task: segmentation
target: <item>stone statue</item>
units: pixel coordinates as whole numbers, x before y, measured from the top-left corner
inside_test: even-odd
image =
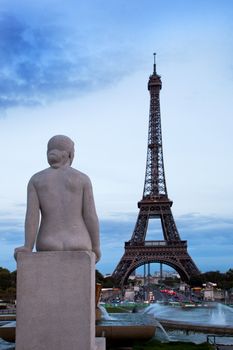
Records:
[[[36,251],[94,251],[98,262],[100,258],[99,225],[95,207],[91,183],[88,176],[71,167],[74,156],[74,144],[72,140],[66,136],[58,135],[51,138],[48,143],[47,157],[50,167],[33,175],[28,184],[27,201],[27,207],[25,223],[25,245],[15,249],[15,258],[18,252],[32,252],[36,240]]]

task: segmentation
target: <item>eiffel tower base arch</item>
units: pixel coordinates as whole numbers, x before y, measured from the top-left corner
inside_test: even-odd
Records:
[[[180,276],[181,280],[188,283],[192,275],[197,275],[199,271],[190,256],[187,251],[187,241],[173,241],[175,242],[155,241],[149,242],[146,241],[141,244],[135,245],[130,245],[131,241],[125,243],[125,252],[122,257],[118,265],[112,275],[122,288],[126,284],[129,277],[133,271],[139,267],[148,263],[162,263],[167,265],[173,268],[177,271]]]

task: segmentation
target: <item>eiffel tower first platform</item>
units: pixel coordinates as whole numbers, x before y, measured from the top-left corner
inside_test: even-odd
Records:
[[[170,266],[176,270],[183,281],[188,282],[191,276],[201,274],[187,251],[187,241],[181,240],[171,209],[173,203],[168,197],[165,177],[163,157],[161,121],[160,112],[160,91],[162,87],[161,77],[156,72],[155,53],[154,55],[154,65],[153,74],[149,77],[148,88],[150,95],[150,107],[148,136],[147,157],[144,188],[142,198],[138,203],[139,212],[135,227],[131,239],[125,243],[125,251],[112,276],[118,281],[121,286],[125,285],[130,274],[138,267],[150,263],[162,263]],[[159,240],[147,241],[146,237],[149,219],[160,219],[164,240]]]

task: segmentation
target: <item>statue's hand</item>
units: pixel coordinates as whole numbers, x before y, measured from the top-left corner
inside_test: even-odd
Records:
[[[31,249],[30,248],[25,246],[23,246],[15,248],[14,255],[15,260],[17,261],[17,253],[20,252],[31,252]]]
[[[95,253],[96,257],[96,263],[100,260],[101,256],[101,252],[99,248],[94,248],[93,251]]]

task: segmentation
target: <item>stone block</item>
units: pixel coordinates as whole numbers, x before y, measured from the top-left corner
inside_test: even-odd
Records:
[[[96,350],[105,350],[106,348],[106,339],[103,337],[97,337],[95,338],[96,340]]]
[[[93,350],[96,348],[95,341],[95,254],[84,251],[63,251],[61,252],[48,252],[26,253],[20,252],[17,256],[17,304],[16,327],[16,350]]]

